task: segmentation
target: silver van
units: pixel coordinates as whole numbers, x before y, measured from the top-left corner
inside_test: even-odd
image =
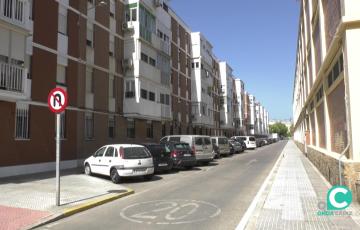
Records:
[[[230,148],[229,143],[227,137],[221,136],[213,136],[215,137],[211,137],[212,143],[215,145],[220,156],[226,156],[230,155]]]
[[[215,155],[214,151],[213,153],[213,148],[210,136],[196,135],[170,135],[164,137],[160,139],[160,143],[173,142],[171,141],[178,142],[183,142],[187,143],[191,146],[192,150],[195,154],[195,155],[197,162],[200,162],[206,164],[210,162],[214,159]]]

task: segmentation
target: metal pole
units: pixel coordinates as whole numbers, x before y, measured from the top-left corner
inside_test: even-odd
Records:
[[[60,206],[60,167],[59,168],[60,164],[60,114],[58,114],[60,113],[56,114],[56,205],[59,206]]]

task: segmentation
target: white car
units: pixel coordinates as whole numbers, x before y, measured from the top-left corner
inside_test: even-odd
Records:
[[[122,177],[132,177],[143,176],[147,180],[151,180],[154,173],[153,159],[149,151],[145,147],[141,145],[125,144],[115,144],[113,145],[107,145],[102,147],[95,152],[91,157],[87,158],[84,162],[85,174],[88,175],[95,174],[99,174],[109,176],[114,183],[119,183]]]
[[[245,145],[246,143],[246,148],[249,149],[255,149],[257,147],[256,142],[256,140],[254,136],[235,136],[231,137],[231,139],[240,141],[244,141]]]

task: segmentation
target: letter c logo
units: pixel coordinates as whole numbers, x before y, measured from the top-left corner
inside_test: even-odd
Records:
[[[350,190],[347,187],[343,186],[334,186],[328,191],[327,196],[327,202],[328,210],[340,210],[344,209],[350,205],[352,200],[352,194]]]

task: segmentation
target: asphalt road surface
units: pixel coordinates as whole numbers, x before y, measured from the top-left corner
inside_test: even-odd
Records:
[[[235,229],[269,173],[274,165],[286,143],[286,140],[254,150],[248,150],[243,153],[216,160],[208,166],[200,166],[191,170],[177,171],[167,174],[156,175],[151,182],[144,182],[138,179],[126,180],[123,185],[135,189],[135,194],[97,207],[44,226],[41,229],[118,229],[215,229]]]

